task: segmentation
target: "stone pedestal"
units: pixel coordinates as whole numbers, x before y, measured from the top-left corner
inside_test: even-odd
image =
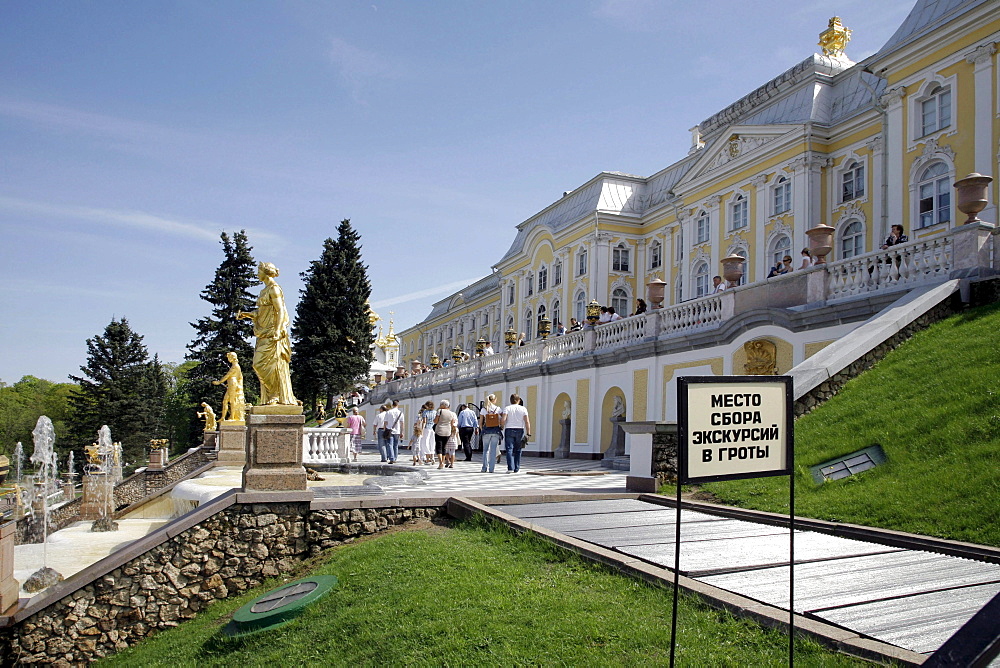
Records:
[[[661,483],[669,479],[676,479],[677,424],[673,422],[640,421],[622,423],[621,428],[630,435],[630,447],[629,474],[626,478],[626,487],[629,491],[638,492],[655,493]]]
[[[108,483],[105,474],[85,474],[82,478],[82,499],[80,511],[80,519],[88,521],[99,519],[104,515],[107,504],[107,494],[112,493],[112,487]]]
[[[147,467],[147,471],[162,471],[167,461],[167,451],[162,448],[150,449],[149,459]]]
[[[18,598],[19,582],[13,578],[14,551],[16,526],[15,520],[0,525],[0,614],[13,614]]]
[[[253,406],[248,417],[246,463],[243,470],[243,489],[247,491],[302,491],[307,489],[305,470],[302,461],[302,446],[305,420],[300,406]]]
[[[571,419],[560,419],[559,423],[561,426],[561,435],[558,446],[554,454],[554,458],[569,458],[571,447],[570,443],[571,429]]]
[[[218,435],[218,453],[216,465],[223,466],[230,466],[245,465],[247,461],[247,427],[244,421],[226,420],[220,424]]]
[[[76,492],[75,489],[75,485],[72,480],[68,480],[62,484],[63,493],[65,502],[74,501]]]

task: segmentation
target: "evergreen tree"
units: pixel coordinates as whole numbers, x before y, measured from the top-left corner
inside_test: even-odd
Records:
[[[145,462],[145,449],[150,439],[160,437],[165,394],[162,390],[162,367],[156,358],[151,361],[141,336],[132,330],[125,318],[111,321],[102,334],[87,340],[87,364],[81,367],[84,376],[70,376],[80,387],[69,398],[71,413],[69,424],[73,446],[78,449],[95,441],[98,429],[105,424],[110,427],[113,439],[122,443],[126,463]]]
[[[225,386],[213,385],[213,381],[221,378],[230,367],[225,355],[231,351],[236,353],[244,372],[246,401],[253,401],[259,394],[258,381],[251,368],[254,351],[252,342],[253,329],[251,320],[237,320],[236,316],[241,311],[254,311],[255,298],[250,289],[259,283],[256,274],[256,266],[245,231],[240,230],[230,238],[224,231],[221,235],[224,257],[212,280],[199,295],[213,307],[210,315],[192,324],[196,331],[195,337],[188,347],[189,352],[186,358],[198,364],[186,372],[184,387],[187,393],[188,433],[184,435],[187,444],[194,445],[201,441],[202,423],[196,415],[202,402],[206,402],[219,412],[224,392]]]
[[[368,373],[373,356],[372,346],[374,337],[369,320],[368,300],[371,290],[366,267],[361,260],[360,236],[353,229],[348,219],[339,224],[337,241],[329,238],[325,241],[321,258],[310,263],[309,269],[301,274],[305,284],[297,308],[292,330],[293,347],[292,378],[296,393],[306,406],[314,406],[318,398],[324,398],[331,409],[334,395],[348,391]]]

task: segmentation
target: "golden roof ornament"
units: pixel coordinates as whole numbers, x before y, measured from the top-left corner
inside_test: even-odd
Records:
[[[839,58],[844,56],[845,48],[851,37],[852,31],[843,25],[840,18],[835,16],[829,20],[828,28],[819,34],[819,40],[818,44],[822,49],[824,55],[835,58]]]
[[[368,316],[370,327],[374,328],[375,324],[380,320],[380,316],[374,311],[371,305],[369,300],[365,300],[368,307]]]

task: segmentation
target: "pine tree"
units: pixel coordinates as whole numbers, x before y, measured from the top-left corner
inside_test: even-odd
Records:
[[[81,448],[95,441],[99,427],[109,425],[113,439],[122,443],[126,463],[145,462],[145,448],[151,438],[159,438],[164,406],[165,393],[160,390],[162,383],[162,367],[156,357],[151,362],[142,336],[133,331],[126,319],[111,321],[102,334],[87,340],[87,364],[81,367],[84,376],[70,376],[80,387],[69,398],[71,410],[69,422],[71,437],[76,448]]]
[[[201,438],[201,421],[195,416],[202,402],[206,402],[216,410],[220,410],[225,387],[211,384],[224,375],[230,367],[225,355],[231,351],[236,353],[244,370],[245,392],[248,401],[253,401],[259,394],[258,380],[251,369],[254,350],[252,342],[253,331],[251,320],[236,320],[238,312],[255,310],[255,298],[250,289],[259,283],[256,274],[256,266],[245,231],[241,230],[230,237],[224,231],[221,235],[224,257],[212,280],[199,295],[213,307],[210,315],[192,324],[197,333],[188,348],[186,359],[199,363],[187,372],[185,385],[189,415],[189,430],[185,438],[188,444],[196,444]]]
[[[371,290],[366,267],[361,260],[360,236],[353,229],[349,220],[344,219],[338,227],[338,239],[327,238],[320,259],[310,263],[309,269],[301,274],[305,284],[297,307],[292,329],[293,348],[292,377],[296,393],[308,406],[313,406],[318,398],[325,398],[328,408],[332,407],[333,395],[348,391],[368,373],[372,359],[373,332],[369,320],[368,300]]]

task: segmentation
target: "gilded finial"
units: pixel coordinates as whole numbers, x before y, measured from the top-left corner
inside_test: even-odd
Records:
[[[830,57],[837,58],[844,56],[845,48],[851,37],[852,31],[843,25],[840,18],[835,16],[829,20],[828,28],[821,33],[820,32],[818,45],[822,48],[823,54]]]

